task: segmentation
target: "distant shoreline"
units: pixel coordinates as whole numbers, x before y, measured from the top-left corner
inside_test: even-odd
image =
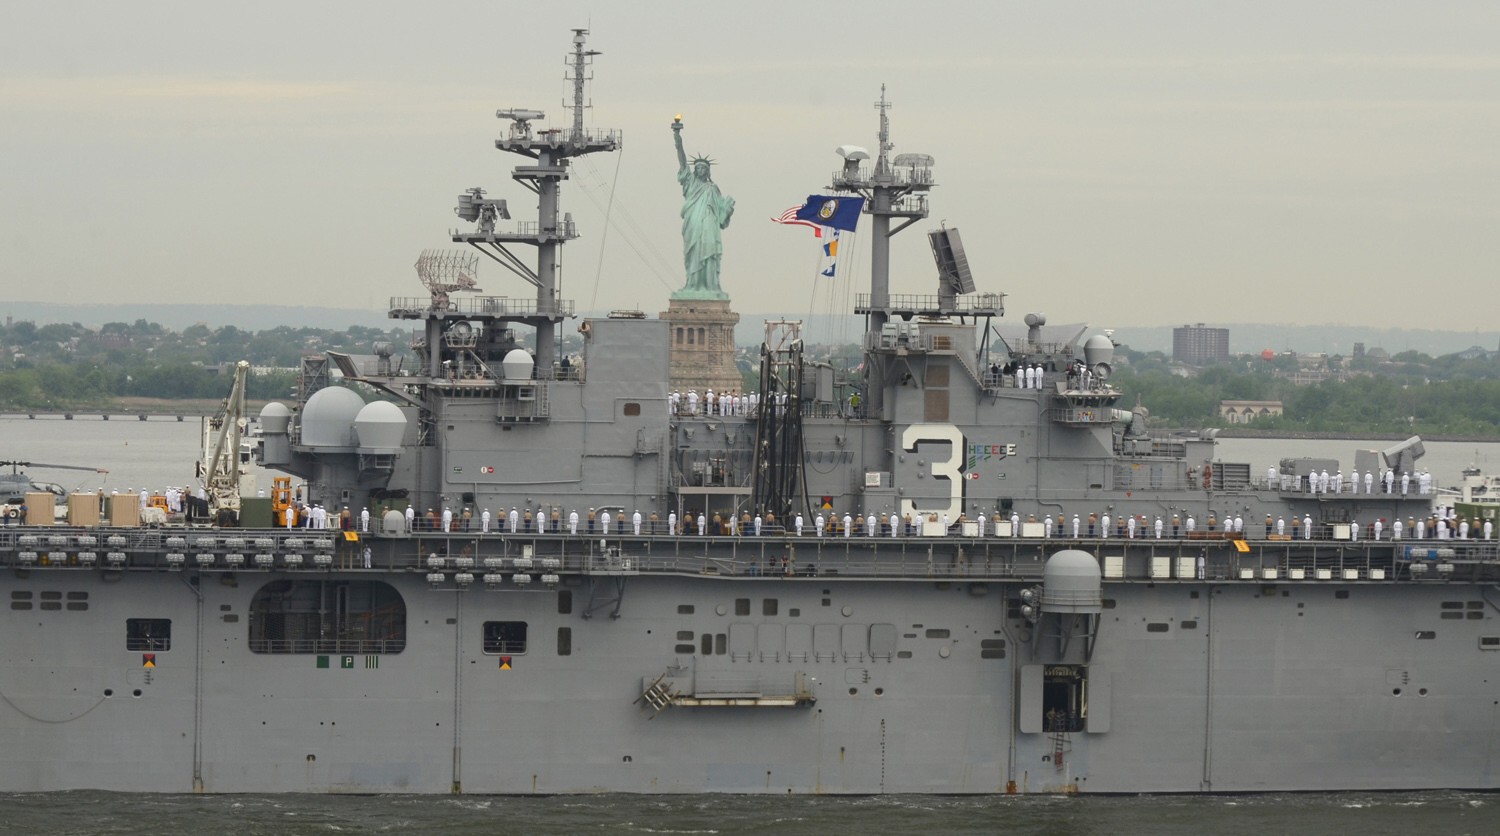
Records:
[[[1222,428],[1218,430],[1218,438],[1272,439],[1345,439],[1396,442],[1403,441],[1418,433],[1397,434],[1389,433],[1331,431],[1276,431],[1260,432],[1243,428]],[[1500,436],[1434,434],[1421,436],[1423,441],[1472,443],[1493,443],[1500,442]]]
[[[107,403],[65,408],[23,409],[0,407],[0,418],[34,418],[38,420],[125,420],[145,418],[174,418],[199,417],[216,415],[223,406],[223,399],[168,399],[134,397],[114,399]],[[266,401],[246,401],[246,414],[253,422]]]

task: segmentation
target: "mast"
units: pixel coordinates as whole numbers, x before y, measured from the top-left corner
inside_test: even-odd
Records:
[[[884,326],[898,311],[892,307],[889,290],[890,238],[928,215],[927,193],[934,185],[929,157],[927,165],[892,165],[887,154],[895,147],[890,139],[888,111],[891,106],[883,84],[880,98],[874,105],[879,112],[878,150],[873,171],[860,163],[868,159],[868,153],[851,145],[838,149],[845,160],[844,168],[833,175],[831,188],[838,191],[859,193],[866,198],[872,228],[870,293],[857,301],[856,312],[867,315],[864,399],[866,414],[879,417],[884,407],[888,358],[868,349],[878,345]],[[903,221],[893,228],[892,219]]]
[[[510,219],[503,201],[484,201],[472,189],[470,202],[460,198],[459,216],[472,221],[481,221],[479,230],[472,233],[454,232],[452,241],[469,244],[536,288],[534,308],[504,318],[534,327],[536,340],[536,378],[551,379],[556,358],[556,326],[572,313],[572,303],[559,297],[560,247],[578,236],[570,214],[560,212],[560,185],[567,178],[570,158],[598,152],[618,150],[621,143],[618,131],[589,131],[584,127],[585,93],[592,58],[602,53],[586,48],[588,29],[574,29],[573,50],[567,61],[565,78],[572,83],[571,128],[534,130],[531,122],[546,118],[543,111],[520,108],[498,109],[497,118],[511,121],[508,135],[494,141],[497,149],[535,159],[535,165],[517,165],[511,177],[538,196],[537,222],[517,224],[514,230],[495,229],[494,219]],[[537,253],[534,269],[511,250],[516,245],[536,246]],[[484,222],[482,206],[498,204],[496,213]]]
[[[880,99],[874,104],[879,112],[878,150],[872,172],[860,164],[869,159],[868,151],[854,146],[842,146],[837,150],[845,160],[843,170],[834,174],[831,189],[864,195],[872,229],[870,293],[857,298],[856,312],[867,315],[864,359],[864,415],[889,421],[894,417],[886,413],[897,342],[904,339],[900,333],[890,333],[893,319],[908,322],[917,317],[991,317],[1003,314],[1003,294],[983,294],[961,299],[975,291],[957,229],[946,228],[929,233],[930,244],[939,269],[937,295],[890,294],[890,242],[895,235],[928,216],[927,192],[936,185],[932,176],[933,157],[917,152],[889,156],[894,147],[890,137],[888,111],[891,107],[882,84]]]

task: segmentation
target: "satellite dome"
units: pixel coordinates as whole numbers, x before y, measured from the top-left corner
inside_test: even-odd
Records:
[[[532,378],[532,373],[534,362],[530,354],[525,349],[515,348],[506,354],[501,364],[503,383],[514,384],[529,382]]]
[[[347,388],[331,386],[320,390],[310,397],[303,408],[301,418],[301,443],[307,446],[322,447],[355,447],[354,421],[366,403],[358,394]]]
[[[1044,566],[1041,604],[1043,611],[1057,613],[1089,613],[1096,614],[1102,612],[1102,596],[1101,573],[1098,561],[1092,554],[1079,550],[1063,550],[1051,556]]]
[[[382,532],[389,534],[402,534],[405,530],[405,520],[402,511],[391,509],[384,512],[381,522]]]
[[[273,401],[266,404],[259,413],[259,418],[263,434],[280,434],[287,433],[291,418],[291,411],[282,403]]]
[[[380,453],[393,453],[399,450],[405,432],[407,421],[406,417],[396,405],[388,401],[373,401],[361,408],[354,421],[355,437],[361,450]]]

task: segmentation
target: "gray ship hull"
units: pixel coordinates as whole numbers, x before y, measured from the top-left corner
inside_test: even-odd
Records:
[[[174,571],[144,552],[123,572],[58,565],[11,569],[0,651],[1,791],[101,789],[114,791],[524,793],[640,792],[844,793],[1161,792],[1493,788],[1500,699],[1500,637],[1492,581],[1476,563],[1470,580],[1369,579],[1375,565],[1401,572],[1390,547],[1341,555],[1328,580],[1318,580],[1319,559],[1282,543],[1245,558],[1215,544],[1199,581],[1192,556],[1203,544],[1106,541],[1080,544],[1122,558],[1123,576],[1103,582],[1103,611],[1087,659],[1081,640],[1068,649],[1017,614],[1019,592],[1038,578],[1044,556],[1069,544],[901,538],[910,560],[889,577],[857,577],[874,542],[782,538],[706,545],[699,538],[619,541],[623,551],[590,553],[595,544],[563,537],[528,538],[539,554],[564,552],[555,588],[431,579],[417,560],[445,538],[382,540],[374,568],[260,572]],[[399,644],[341,644],[338,635],[289,639],[274,652],[257,652],[257,593],[290,579],[311,588],[377,581],[398,593],[407,628]],[[768,575],[780,566],[750,555],[765,551],[821,561],[817,574]],[[129,648],[128,622],[144,618],[170,621],[169,634]],[[518,552],[493,536],[456,538],[481,554]],[[1265,581],[1264,568],[1305,566],[1305,579]],[[489,623],[525,624],[496,645]],[[1162,554],[1186,577],[1155,576]],[[1044,717],[1070,700],[1078,717]]]

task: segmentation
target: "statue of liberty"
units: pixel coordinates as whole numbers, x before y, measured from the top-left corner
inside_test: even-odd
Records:
[[[672,124],[679,167],[678,180],[682,188],[684,201],[681,211],[683,247],[687,281],[683,288],[672,294],[672,299],[713,300],[726,300],[730,297],[720,288],[719,279],[723,251],[720,231],[729,225],[735,206],[734,199],[723,195],[710,177],[711,159],[699,155],[689,161],[684,151],[681,135],[682,123],[679,115]]]

